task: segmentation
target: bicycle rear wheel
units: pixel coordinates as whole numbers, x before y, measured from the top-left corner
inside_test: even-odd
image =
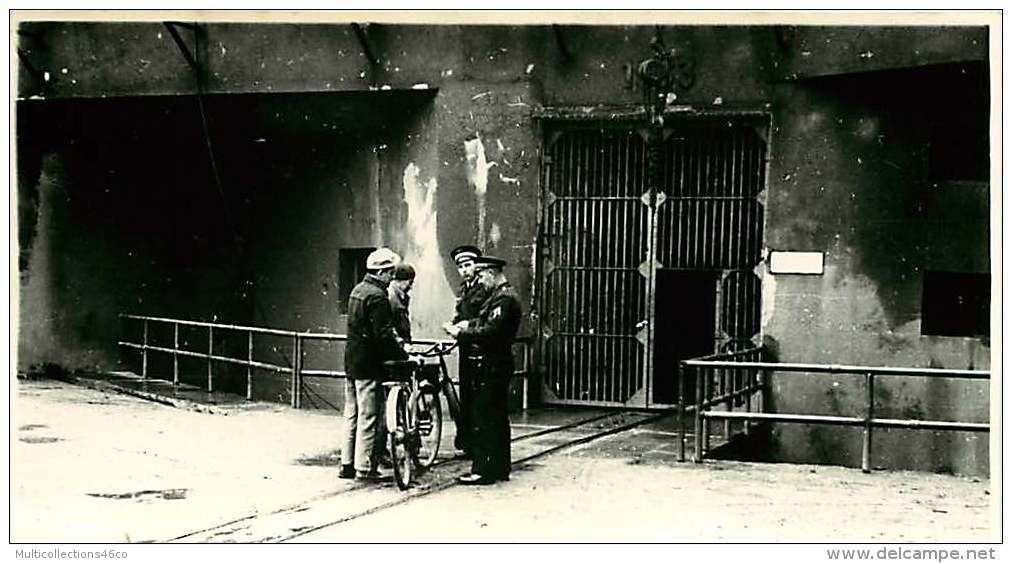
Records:
[[[415,460],[419,467],[428,468],[433,464],[437,457],[441,441],[442,423],[442,410],[438,390],[434,388],[418,388],[412,392],[409,403],[411,425],[417,432],[418,440],[417,449],[414,450]]]
[[[413,440],[408,403],[408,398],[403,388],[399,387],[393,387],[388,394],[386,405],[386,419],[388,431],[388,443],[392,462],[395,481],[401,490],[407,489],[410,485],[412,475],[413,457],[411,444]]]

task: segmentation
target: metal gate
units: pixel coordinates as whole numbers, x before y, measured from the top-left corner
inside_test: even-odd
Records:
[[[765,184],[767,122],[684,119],[666,126],[661,150],[653,152],[660,170],[655,191],[650,187],[647,133],[628,124],[546,123],[546,145],[542,161],[542,185],[536,310],[540,334],[538,351],[543,400],[548,403],[638,407],[659,406],[651,397],[654,330],[654,284],[658,268],[713,271],[717,280],[714,350],[728,349],[749,341],[759,330],[759,300],[761,283],[752,270],[761,258],[763,209],[758,197]]]

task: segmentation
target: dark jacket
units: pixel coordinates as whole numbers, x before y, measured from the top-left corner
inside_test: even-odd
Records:
[[[486,367],[494,367],[497,374],[508,371],[506,377],[512,373],[512,347],[521,319],[521,306],[514,290],[508,283],[502,283],[492,291],[481,310],[477,319],[470,322],[468,327],[459,333],[458,339],[462,345],[473,345],[477,347]]]
[[[452,322],[456,323],[465,320],[472,320],[478,318],[482,309],[490,294],[489,290],[475,279],[462,282],[459,289],[455,315]],[[467,357],[478,356],[480,352],[475,344],[466,344],[461,342],[462,360]]]
[[[412,342],[410,315],[409,312],[410,299],[410,295],[404,292],[392,285],[390,285],[387,290],[393,318],[393,325],[396,332],[400,338],[406,342]]]
[[[452,322],[456,323],[460,321],[473,319],[478,317],[485,302],[490,294],[489,290],[475,280],[462,282],[458,291],[458,296],[455,315]]]
[[[382,379],[384,375],[383,362],[387,360],[405,359],[406,355],[397,341],[393,325],[393,318],[386,289],[386,284],[372,274],[367,274],[362,281],[353,288],[349,300],[348,329],[348,339],[345,355],[345,371],[351,379]]]

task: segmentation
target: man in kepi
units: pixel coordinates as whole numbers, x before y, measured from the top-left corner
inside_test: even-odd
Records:
[[[381,248],[368,255],[366,265],[367,273],[359,284],[354,287],[349,298],[348,339],[345,355],[345,369],[346,373],[344,413],[345,429],[341,450],[342,462],[338,477],[370,481],[380,480],[378,464],[385,447],[382,425],[384,395],[381,382],[384,377],[384,361],[406,359],[407,355],[396,337],[387,289],[400,256],[386,248]]]
[[[489,294],[488,289],[477,281],[474,268],[475,260],[483,254],[477,247],[470,245],[462,245],[450,251],[451,258],[457,266],[461,279],[455,313],[451,323],[457,323],[477,318]],[[472,388],[473,374],[478,370],[474,359],[479,353],[474,346],[461,345],[459,356],[459,392],[461,408],[461,420],[457,428],[455,446],[458,450],[469,451],[469,437],[471,426],[470,416],[472,397]]]
[[[510,428],[507,410],[509,381],[514,369],[512,347],[521,320],[521,310],[518,298],[502,272],[506,262],[499,258],[484,256],[475,258],[475,268],[478,281],[491,292],[476,319],[443,325],[446,332],[457,339],[462,346],[476,346],[479,354],[476,358],[478,364],[473,383],[474,394],[471,402],[472,430],[471,452],[472,458],[471,472],[458,478],[461,484],[484,485],[509,479],[511,461],[510,454]]]

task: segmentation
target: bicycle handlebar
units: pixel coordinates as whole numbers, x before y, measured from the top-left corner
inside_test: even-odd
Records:
[[[457,343],[456,342],[448,344],[441,342],[437,342],[423,351],[410,353],[412,356],[425,357],[431,357],[444,356],[450,353],[453,349],[457,347]]]

